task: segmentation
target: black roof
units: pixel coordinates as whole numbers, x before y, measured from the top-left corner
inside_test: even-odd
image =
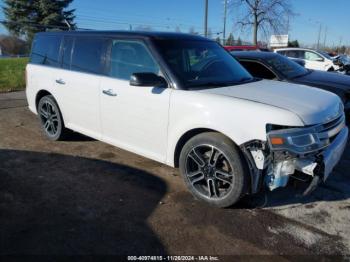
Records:
[[[164,39],[175,40],[182,39],[191,40],[212,41],[204,37],[197,35],[173,32],[148,31],[108,31],[86,30],[76,30],[74,31],[63,31],[41,32],[36,35],[47,35],[51,34],[58,35],[56,34],[71,35],[91,35],[116,36],[133,37],[141,38]]]
[[[275,57],[280,55],[273,52],[251,51],[232,51],[234,52],[230,52],[233,56],[239,59],[241,58],[242,59],[267,59]]]

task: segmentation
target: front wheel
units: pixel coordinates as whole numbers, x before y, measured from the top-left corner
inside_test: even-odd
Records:
[[[180,171],[188,188],[195,197],[212,205],[219,207],[227,207],[232,205],[237,202],[246,191],[247,179],[244,169],[244,162],[235,144],[228,138],[218,133],[212,132],[206,132],[198,135],[189,140],[184,146],[180,155]]]

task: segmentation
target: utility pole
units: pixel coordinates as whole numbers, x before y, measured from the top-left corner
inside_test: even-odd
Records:
[[[226,31],[226,27],[227,11],[227,4],[228,0],[224,0],[224,19],[223,34],[223,45],[225,45]]]
[[[319,31],[318,35],[317,48],[318,50],[320,45],[320,40],[322,28],[322,24],[320,23]]]
[[[129,30],[132,31],[132,26],[133,25],[129,24]]]
[[[325,29],[324,38],[324,42],[323,47],[325,48],[326,47],[326,43],[327,35],[328,28],[326,25]]]
[[[204,0],[205,2],[205,7],[204,22],[204,36],[207,37],[208,29],[208,0]]]

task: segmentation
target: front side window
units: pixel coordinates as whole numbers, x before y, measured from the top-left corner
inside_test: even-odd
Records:
[[[99,74],[103,73],[104,61],[104,57],[108,41],[103,38],[96,38],[80,36],[75,39],[73,54],[72,53],[71,69],[74,70],[88,73]]]
[[[218,44],[212,41],[194,40],[179,40],[175,41],[171,40],[155,40],[155,44],[165,61],[173,72],[181,82],[185,89],[198,87],[205,88],[233,85],[243,83],[249,81],[253,81],[254,79],[231,55]]]
[[[43,36],[39,35],[34,39],[33,48],[32,50],[30,62],[34,64],[39,64],[51,66],[55,67],[59,66],[59,57],[61,41],[62,37],[60,36],[49,35]]]
[[[109,76],[125,80],[130,80],[130,76],[134,73],[154,73],[158,75],[160,71],[159,67],[153,58],[151,54],[143,43],[139,41],[125,40],[113,40],[112,43],[110,59]]]
[[[313,52],[307,51],[305,53],[305,60],[314,61],[323,61],[323,58],[319,55]]]

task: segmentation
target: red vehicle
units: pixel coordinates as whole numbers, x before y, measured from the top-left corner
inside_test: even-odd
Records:
[[[224,48],[228,51],[256,51],[261,49],[257,46],[253,45],[243,45],[241,46],[224,46]]]

